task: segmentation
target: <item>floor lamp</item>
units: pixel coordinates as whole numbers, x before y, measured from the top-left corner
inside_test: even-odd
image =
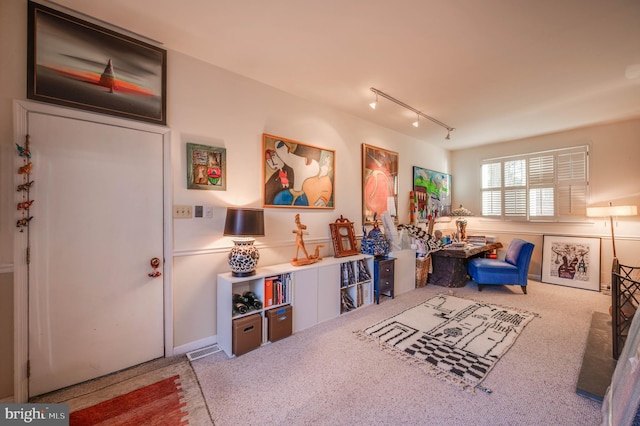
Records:
[[[617,257],[615,242],[614,229],[613,217],[626,216],[633,216],[637,215],[637,206],[633,205],[621,206],[614,206],[609,203],[609,206],[601,207],[587,207],[587,217],[609,217],[610,222],[613,251],[613,256],[615,260]]]
[[[629,291],[634,291],[627,288],[624,284],[620,283],[619,275],[614,275],[620,273],[620,265],[617,256],[615,241],[613,217],[624,216],[633,216],[637,215],[637,206],[628,205],[626,206],[612,206],[610,202],[608,207],[587,207],[587,217],[609,217],[610,221],[613,255],[611,291],[612,343],[612,354],[614,359],[618,359],[626,338],[623,331],[627,319],[632,317],[635,312],[635,308],[633,308],[633,313],[625,313],[624,310],[630,295]]]

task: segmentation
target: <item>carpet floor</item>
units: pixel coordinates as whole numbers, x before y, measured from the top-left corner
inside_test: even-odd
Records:
[[[516,286],[492,286],[479,292],[474,282],[462,288],[452,289],[429,285],[351,312],[235,358],[229,358],[222,352],[192,362],[216,426],[273,424],[278,425],[417,425],[558,425],[595,426],[601,423],[601,404],[576,394],[576,384],[594,311],[607,312],[610,299],[600,293],[530,281],[527,296]],[[512,347],[499,360],[483,382],[494,393],[470,392],[431,376],[400,359],[392,357],[369,342],[359,340],[357,332],[441,293],[448,294],[537,313],[538,317],[531,321]]]

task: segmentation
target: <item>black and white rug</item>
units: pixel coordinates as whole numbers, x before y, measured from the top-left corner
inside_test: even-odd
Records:
[[[416,306],[358,332],[360,336],[378,341],[382,347],[416,365],[431,374],[457,384],[468,390],[478,389],[490,393],[491,391],[479,385],[498,361],[514,343],[527,324],[534,318],[536,314],[447,295],[437,295]]]

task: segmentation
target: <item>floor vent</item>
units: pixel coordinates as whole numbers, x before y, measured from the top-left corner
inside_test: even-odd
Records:
[[[189,361],[193,361],[213,354],[221,351],[221,348],[216,344],[206,347],[190,352],[186,354]]]

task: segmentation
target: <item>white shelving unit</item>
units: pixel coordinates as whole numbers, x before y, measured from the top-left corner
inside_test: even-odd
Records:
[[[373,303],[373,256],[363,254],[352,256],[339,258],[326,258],[314,264],[296,267],[288,263],[260,268],[256,269],[256,274],[248,277],[235,277],[230,273],[219,274],[217,278],[217,332],[218,344],[228,356],[233,356],[233,320],[247,315],[260,314],[264,321],[266,311],[290,304],[293,310],[293,333],[297,332],[338,316],[342,313],[341,304],[342,292],[346,292],[357,302],[359,292],[361,293],[360,304],[355,308]],[[285,296],[286,302],[266,307],[265,280],[271,277],[279,277],[283,281],[289,282]],[[263,309],[252,310],[242,315],[233,315],[233,293],[242,294],[247,291],[251,291],[262,301]],[[350,263],[357,279],[343,287],[341,271]],[[368,270],[369,279],[365,279],[360,270]],[[262,345],[267,343],[266,333],[263,329]]]

